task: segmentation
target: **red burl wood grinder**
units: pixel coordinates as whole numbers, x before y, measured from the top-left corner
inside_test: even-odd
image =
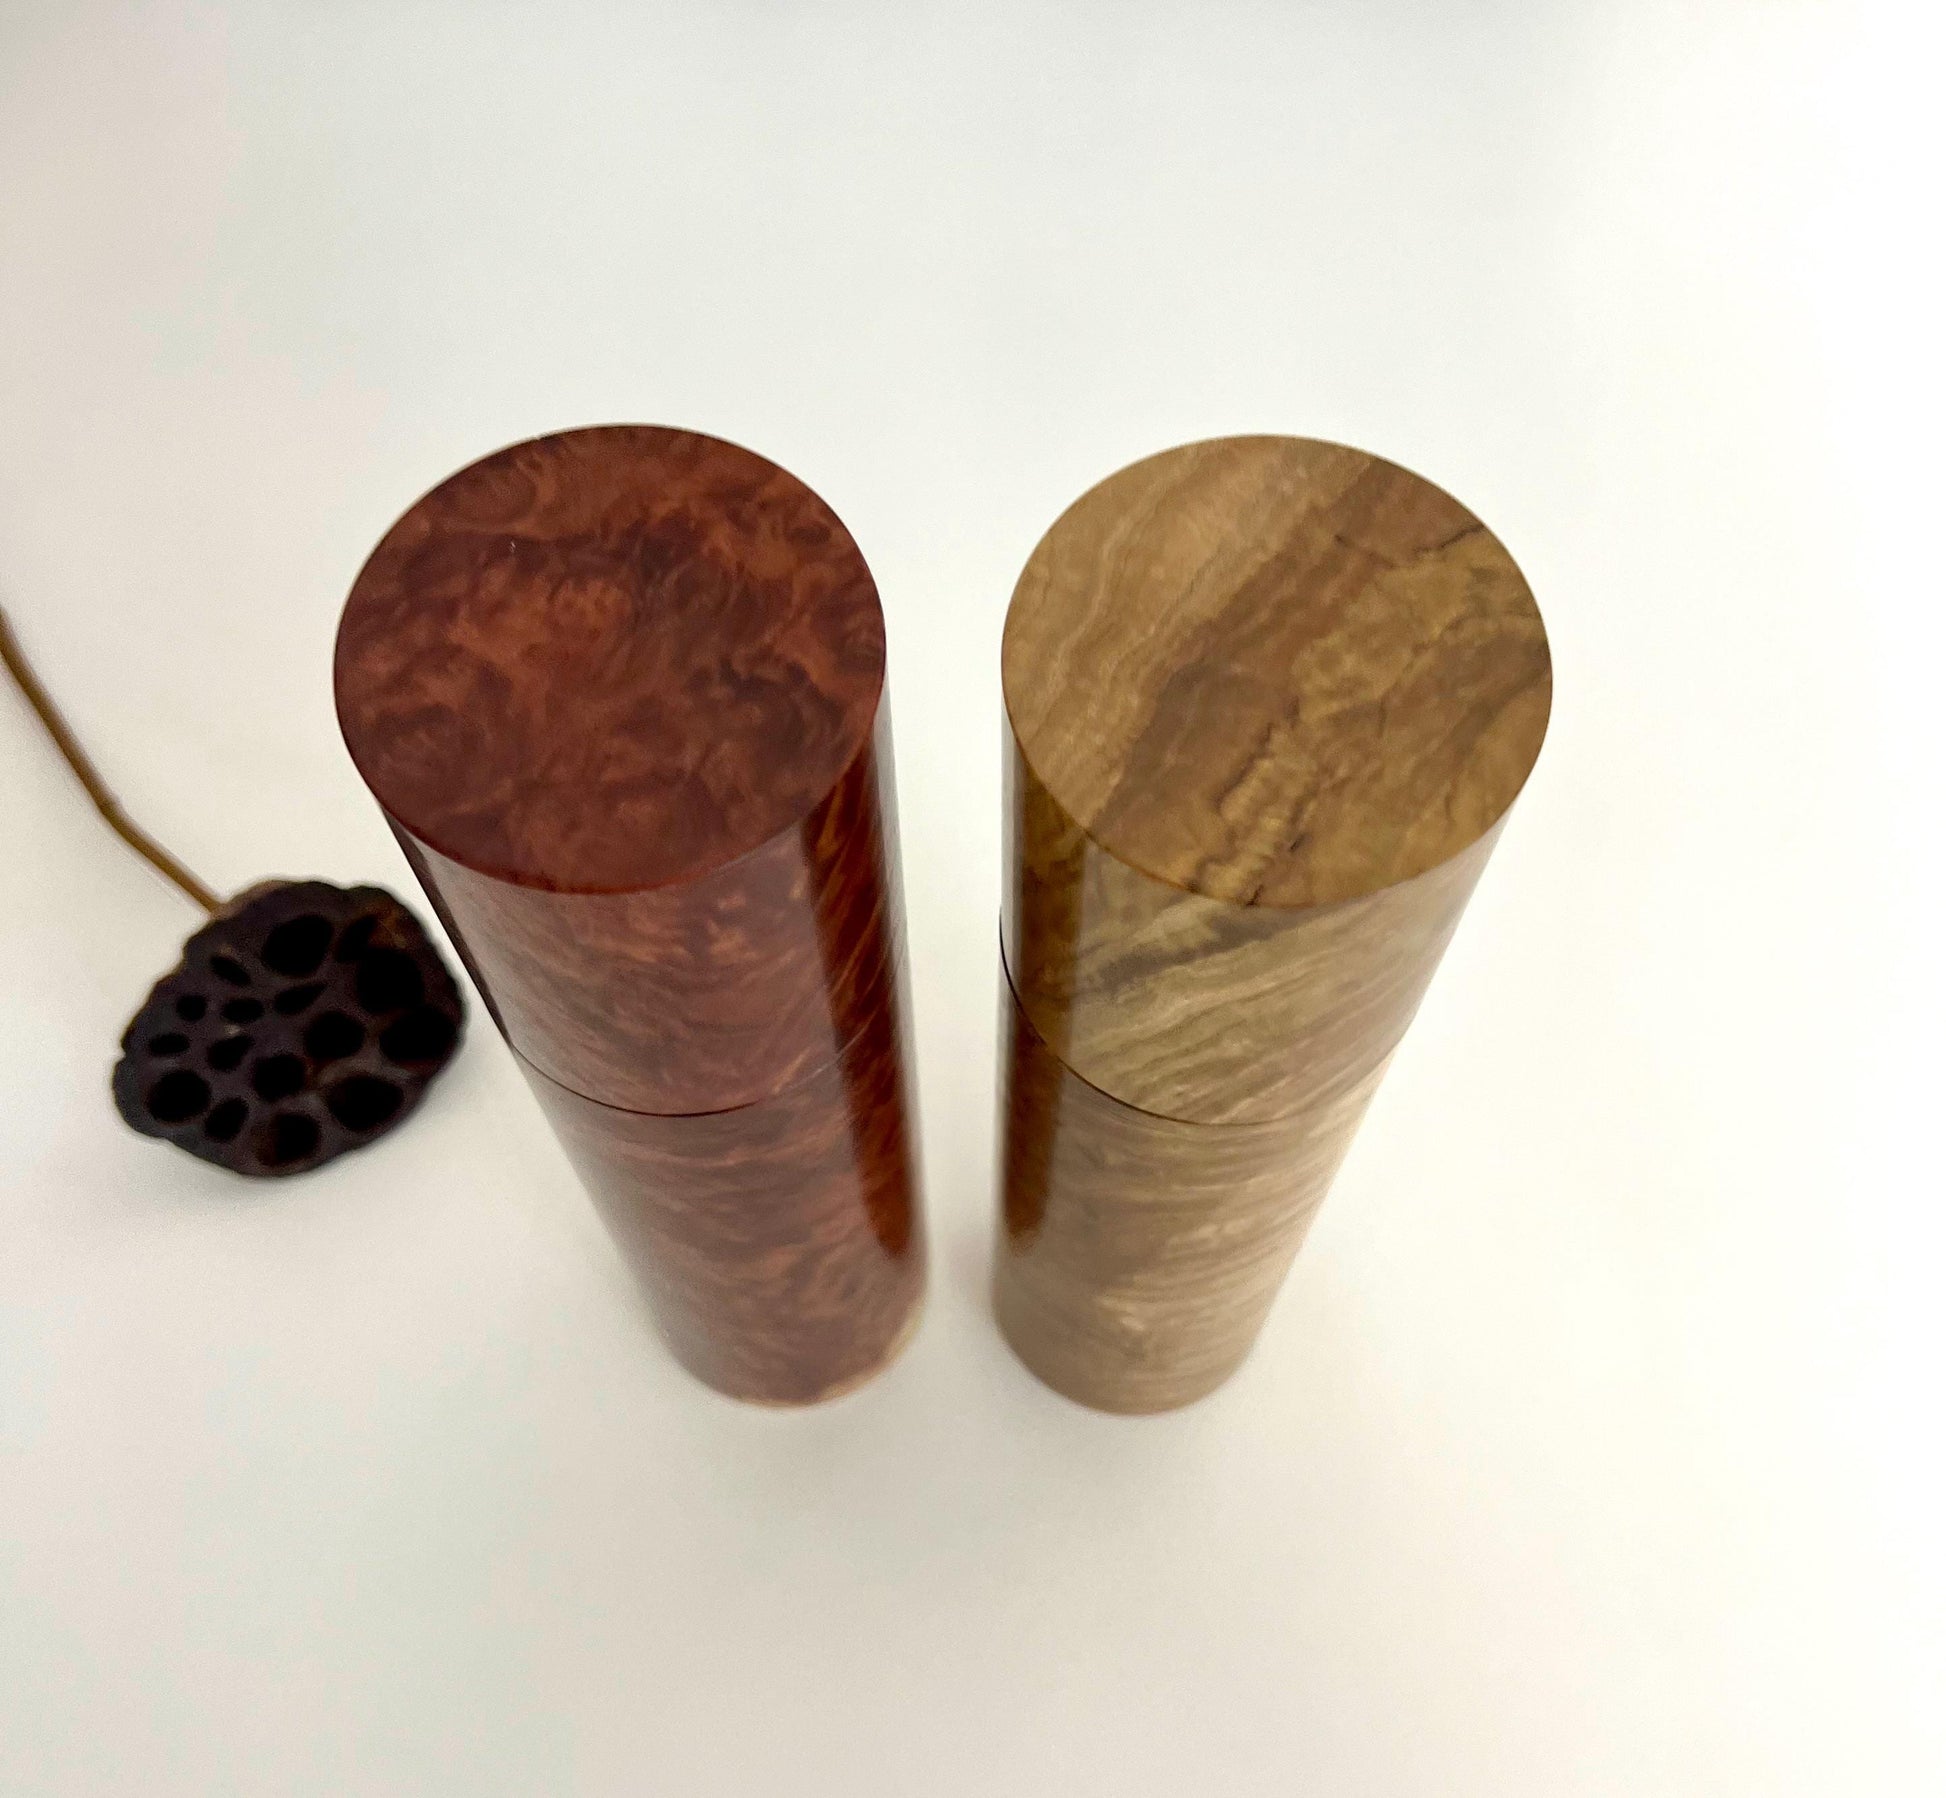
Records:
[[[699,1378],[733,1397],[770,1404],[808,1404],[856,1387],[892,1360],[914,1327],[923,1288],[924,1248],[904,1040],[906,1008],[882,614],[872,576],[844,524],[806,485],[754,453],[699,433],[613,425],[515,444],[462,470],[417,502],[388,532],[356,580],[341,623],[334,666],[338,713],[350,754],[384,811],[521,1068],[640,1281],[673,1352]]]

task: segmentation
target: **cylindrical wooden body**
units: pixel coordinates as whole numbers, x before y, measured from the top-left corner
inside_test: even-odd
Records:
[[[1042,1380],[1073,1399],[1110,1411],[1153,1412],[1192,1402],[1225,1381],[1247,1355],[1383,1070],[1382,1062],[1349,1088],[1292,1116],[1258,1124],[1214,1125],[1164,1116],[1120,1102],[1083,1079],[1056,1055],[1029,1021],[1002,973],[1004,1245],[994,1294],[1002,1332]]]
[[[867,1380],[901,1345],[916,1322],[923,1284],[915,1158],[899,1004],[885,1003],[841,1055],[773,1096],[731,1110],[688,1116],[661,1116],[602,1105],[556,1083],[523,1061],[523,1070],[629,1264],[648,1293],[663,1334],[680,1361],[709,1386],[758,1402],[794,1405],[836,1396]]]
[[[917,1311],[925,1260],[903,1062],[902,931],[881,614],[868,569],[835,514],[784,470],[718,439],[646,427],[603,427],[517,444],[456,474],[404,514],[359,574],[339,633],[336,696],[348,746],[684,1365],[726,1393],[761,1403],[805,1403],[855,1386],[897,1352]]]
[[[1147,1411],[1188,1402],[1219,1385],[1246,1355],[1379,1078],[1411,1019],[1540,746],[1552,691],[1545,633],[1519,570],[1479,522],[1431,484],[1370,456],[1303,439],[1245,438],[1186,446],[1127,468],[1076,502],[1035,550],[1010,607],[1006,636],[1008,881],[1003,900],[1003,1223],[994,1297],[1003,1333],[1028,1365],[1061,1392],[1107,1410]]]

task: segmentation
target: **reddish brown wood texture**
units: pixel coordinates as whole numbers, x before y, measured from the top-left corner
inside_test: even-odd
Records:
[[[394,819],[395,831],[509,1039],[547,1076],[601,1103],[657,1113],[707,1112],[752,1103],[829,1061],[886,1002],[903,939],[890,778],[889,717],[810,816],[745,856],[688,884],[624,893],[559,893],[502,881],[440,855]]]
[[[516,445],[471,466],[424,497],[389,532],[355,583],[337,642],[337,697],[346,740],[516,1047],[554,1080],[603,1103],[669,1114],[749,1104],[833,1056],[885,994],[900,930],[888,856],[882,617],[869,572],[845,528],[807,487],[752,453],[693,433],[613,426]]]
[[[856,1203],[831,1171],[833,1080],[872,1045],[897,1062],[901,923],[881,609],[864,559],[836,516],[801,482],[750,452],[705,436],[649,427],[602,427],[515,445],[465,469],[421,499],[386,535],[355,583],[338,638],[335,688],[347,743],[486,1000],[612,1219],[656,1218],[653,1231],[625,1225],[637,1261],[647,1239],[670,1245],[671,1263],[650,1287],[686,1360],[748,1398],[793,1402],[844,1382],[842,1354],[810,1326],[843,1335],[846,1296],[859,1302],[852,1356],[884,1349],[883,1294],[916,1294],[922,1253],[913,1227],[892,1284],[861,1270],[829,1278]],[[846,1135],[861,1155],[906,1142],[901,1080],[844,1076],[846,1118],[868,1099],[886,1114]],[[722,1184],[750,1214],[729,1231],[699,1216],[691,1238],[672,1219],[686,1206],[720,1203],[704,1165],[717,1149],[732,1159]],[[854,1175],[873,1193],[910,1192],[910,1169]],[[819,1275],[781,1279],[779,1258],[795,1239]],[[794,1342],[810,1360],[789,1374]]]
[[[898,1354],[916,1320],[925,1272],[899,1003],[887,1002],[836,1062],[827,1063],[774,1097],[733,1110],[688,1117],[658,1116],[598,1105],[558,1085],[529,1065],[525,1070],[565,1148],[648,1295],[656,1321],[680,1361],[706,1383],[737,1398],[771,1404],[812,1403],[856,1387]]]
[[[796,478],[750,452],[708,436],[648,426],[584,429],[513,446],[472,464],[423,497],[389,531],[357,577],[338,641],[339,702],[349,748],[381,804],[438,852],[489,875],[554,891],[627,892],[692,881],[796,826],[824,800],[871,733],[883,683],[885,638],[875,588],[859,550],[833,512]]]

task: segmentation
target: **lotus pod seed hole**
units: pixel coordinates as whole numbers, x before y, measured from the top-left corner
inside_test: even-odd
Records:
[[[333,931],[328,919],[314,913],[306,913],[278,924],[266,935],[260,958],[269,969],[286,977],[295,978],[312,974],[323,961],[331,945]]]
[[[429,1006],[421,1006],[407,1013],[386,1027],[380,1038],[380,1050],[389,1061],[402,1066],[416,1066],[439,1061],[451,1050],[456,1034],[455,1026],[447,1015]]]
[[[146,1103],[150,1114],[158,1123],[173,1124],[185,1122],[201,1113],[208,1104],[211,1096],[209,1085],[199,1075],[187,1070],[175,1070],[163,1076],[149,1091]]]
[[[279,1113],[258,1132],[255,1144],[257,1158],[264,1167],[275,1169],[287,1168],[306,1159],[316,1151],[321,1137],[320,1127],[313,1119],[297,1113]]]
[[[310,1023],[304,1034],[304,1049],[314,1062],[323,1063],[337,1060],[356,1053],[363,1046],[366,1032],[363,1025],[342,1011],[332,1010],[321,1014]]]
[[[306,1071],[303,1059],[294,1054],[281,1053],[265,1056],[253,1064],[250,1077],[252,1087],[259,1097],[267,1101],[274,1101],[290,1097],[303,1089]]]
[[[380,948],[371,951],[362,959],[357,972],[355,987],[358,1004],[371,1016],[402,1010],[420,1004],[424,997],[424,983],[418,967],[410,956],[396,949]]]
[[[361,1133],[375,1129],[388,1122],[398,1111],[404,1099],[400,1089],[388,1081],[367,1075],[354,1075],[335,1085],[327,1095],[326,1103],[333,1117],[346,1128]]]

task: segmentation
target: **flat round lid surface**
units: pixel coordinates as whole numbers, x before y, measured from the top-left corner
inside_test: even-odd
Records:
[[[1479,521],[1440,489],[1391,463],[1341,446],[1284,437],[1245,437],[1192,444],[1137,462],[1095,487],[1065,512],[1037,546],[1014,592],[1003,640],[1003,691],[1017,742],[1039,781],[1106,852],[1154,878],[1231,904],[1298,908],[1358,897],[1424,872],[1467,847],[1499,820],[1539,754],[1552,696],[1548,641],[1529,588],[1507,552]]]
[[[455,861],[507,880],[564,891],[629,892],[697,878],[759,846],[815,809],[871,735],[884,677],[884,631],[876,589],[856,544],[831,509],[795,477],[751,452],[708,436],[656,427],[614,426],[572,431],[512,446],[471,465],[424,496],[386,535],[357,578],[340,625],[334,668],[339,719],[353,758],[383,807],[411,833]]]

